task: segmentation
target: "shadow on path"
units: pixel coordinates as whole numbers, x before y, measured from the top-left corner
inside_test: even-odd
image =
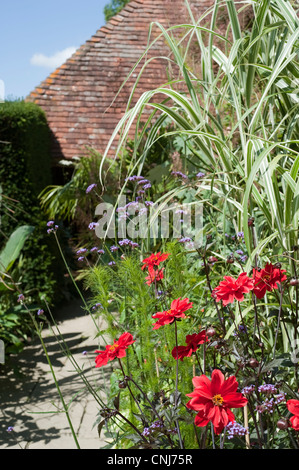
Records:
[[[8,364],[0,367],[0,401],[1,405],[0,422],[0,448],[24,447],[35,448],[74,448],[74,441],[71,435],[67,420],[62,408],[58,393],[43,349],[38,339],[17,356],[12,356]],[[86,448],[99,448],[106,443],[100,441],[95,430],[92,430],[100,406],[89,392],[68,357],[62,353],[61,347],[55,337],[43,334],[49,356],[66,403],[71,403],[70,412],[76,433],[83,438]],[[64,339],[65,344],[71,352],[73,357],[94,389],[104,389],[106,380],[108,385],[110,372],[109,367],[103,375],[94,367],[95,351],[99,346],[95,327],[90,319],[81,308],[80,303],[76,301],[57,313],[55,317]],[[9,426],[15,429],[11,432],[6,431]],[[99,398],[104,397],[104,393],[99,392]]]

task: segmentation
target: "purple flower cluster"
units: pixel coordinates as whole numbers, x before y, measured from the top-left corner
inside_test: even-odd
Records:
[[[141,176],[134,175],[129,177],[128,177],[126,181],[133,182],[137,182],[138,185],[143,185],[143,189],[138,191],[139,194],[143,194],[145,190],[149,189],[151,188],[151,184],[149,180]]]
[[[93,311],[95,311],[99,309],[99,308],[103,308],[102,304],[100,303],[96,303],[92,308]]]
[[[184,237],[180,239],[179,242],[180,243],[190,243],[192,241],[190,237]]]
[[[161,431],[166,430],[162,421],[156,421],[149,426],[150,427],[145,427],[142,433],[143,436],[147,437],[149,436],[156,431]],[[168,434],[169,433],[176,434],[178,430],[174,429],[167,429]]]
[[[86,190],[86,194],[90,193],[95,187],[96,187],[98,186],[94,183],[90,185],[89,185]]]
[[[95,230],[95,229],[98,225],[99,224],[95,222],[91,222],[88,227],[89,227],[90,230]]]
[[[242,394],[245,395],[249,395],[253,393],[255,389],[255,386],[253,385],[248,385],[250,386],[245,386],[241,391]]]
[[[24,301],[25,300],[25,296],[22,294],[21,293],[18,297],[18,300],[16,300],[20,303]]]
[[[197,173],[196,177],[198,178],[202,178],[205,177],[205,173],[201,172]]]
[[[47,229],[47,233],[49,234],[53,232],[56,232],[59,227],[57,226],[59,225],[55,225],[55,222],[51,220],[47,222],[47,227],[50,227]]]
[[[99,247],[94,246],[89,250],[85,248],[80,248],[76,253],[77,255],[81,255],[78,257],[78,261],[81,262],[85,260],[87,255],[90,253],[92,254],[93,253],[103,254],[106,252],[102,249],[97,248]]]
[[[257,388],[260,393],[271,394],[277,393],[277,388],[272,384],[263,384]]]
[[[286,400],[286,396],[285,393],[281,393],[277,395],[274,395],[276,396],[270,398],[266,398],[262,403],[256,406],[256,411],[261,414],[265,412],[272,414],[274,410],[276,405],[278,405]]]
[[[240,424],[236,422],[229,422],[226,427],[226,429],[228,433],[228,439],[231,439],[236,436],[240,437],[245,435],[248,434],[248,429],[244,427]]]
[[[124,240],[120,240],[119,243],[120,246],[129,246],[133,248],[135,248],[139,246],[138,243],[132,241],[128,239],[122,239]]]
[[[172,171],[171,175],[172,174],[174,176],[184,179],[188,179],[188,176],[185,174],[179,171]]]
[[[119,213],[119,219],[128,219],[130,215],[134,214],[139,211],[139,215],[143,215],[142,214],[147,212],[147,207],[153,206],[155,204],[151,201],[144,201],[144,203],[146,207],[140,207],[140,205],[139,200],[143,197],[139,196],[137,196],[135,201],[132,201],[128,203],[124,206],[116,209],[116,212]],[[133,213],[129,210],[132,209]]]

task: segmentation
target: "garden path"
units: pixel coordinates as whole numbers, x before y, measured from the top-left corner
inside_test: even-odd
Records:
[[[16,449],[20,448],[39,449],[75,449],[76,445],[68,425],[65,412],[55,412],[62,409],[57,390],[46,358],[39,340],[25,347],[20,355],[11,357],[10,363],[0,367],[0,449]],[[78,440],[81,449],[98,449],[108,444],[104,437],[99,438],[95,422],[99,407],[77,374],[69,358],[62,354],[59,344],[49,329],[43,329],[43,336],[51,362],[65,401],[68,405],[71,401],[69,412]],[[75,300],[65,307],[55,313],[55,320],[64,339],[78,364],[84,367],[85,375],[93,385],[100,386],[109,381],[107,373],[94,367],[94,352],[99,346],[99,339],[95,338],[96,328],[90,316],[85,314],[79,301]],[[10,426],[14,428],[12,432],[6,431]],[[103,325],[98,326],[103,330]]]

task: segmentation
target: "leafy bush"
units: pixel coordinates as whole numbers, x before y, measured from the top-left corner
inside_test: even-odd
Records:
[[[13,312],[18,296],[17,288],[24,292],[33,304],[38,304],[43,297],[51,304],[62,298],[64,280],[62,275],[61,262],[56,244],[47,236],[45,215],[39,205],[38,194],[51,180],[50,133],[44,113],[36,104],[21,102],[6,102],[0,105],[0,169],[1,195],[0,216],[1,220],[0,247],[3,253],[8,240],[14,241],[13,235],[24,226],[31,226],[32,230],[11,266],[1,266],[1,280],[9,284],[10,289],[1,289],[1,324],[6,325],[4,329],[8,332],[8,325],[11,325],[15,338],[17,334],[21,335],[22,325],[20,308]],[[28,325],[24,324],[24,330],[28,335]]]

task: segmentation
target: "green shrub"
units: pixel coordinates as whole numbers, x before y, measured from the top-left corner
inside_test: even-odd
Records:
[[[46,217],[39,205],[38,195],[45,186],[51,183],[50,133],[44,112],[36,104],[19,101],[15,102],[6,102],[0,105],[0,181],[4,198],[0,208],[1,225],[0,242],[1,249],[10,235],[16,228],[22,225],[30,225],[36,227],[26,242],[19,260],[11,274],[15,282],[19,283],[21,290],[29,295],[33,302],[38,302],[44,295],[51,304],[53,299],[58,297],[58,287],[62,280],[59,275],[61,263],[56,255],[56,246],[47,234],[46,227]]]

